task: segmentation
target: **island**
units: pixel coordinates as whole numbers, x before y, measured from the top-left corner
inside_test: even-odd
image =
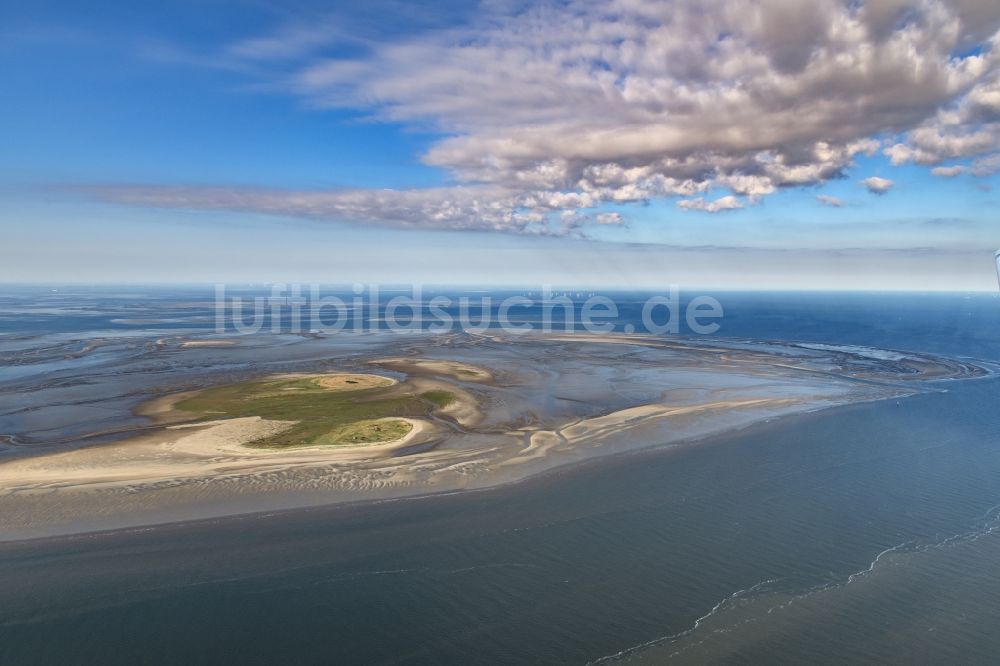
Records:
[[[11,539],[102,530],[344,502],[368,501],[483,488],[516,481],[565,465],[647,448],[693,446],[707,437],[781,417],[866,401],[894,399],[942,387],[944,381],[987,375],[979,365],[922,354],[860,347],[765,341],[566,333],[522,336],[452,333],[391,338],[348,339],[322,348],[322,359],[297,361],[293,373],[252,369],[226,380],[217,372],[195,378],[203,386],[180,391],[162,391],[135,406],[128,422],[93,442],[81,437],[47,451],[6,459],[0,465],[0,538]],[[213,354],[213,363],[249,344],[262,345],[252,353],[262,358],[276,341],[256,339],[222,345],[161,342],[148,350],[149,358],[185,359],[192,354]]]

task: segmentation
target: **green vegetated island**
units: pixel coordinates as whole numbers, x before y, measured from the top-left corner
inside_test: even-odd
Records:
[[[365,445],[399,440],[412,430],[413,424],[406,418],[426,418],[455,401],[455,395],[445,390],[415,391],[386,377],[364,374],[333,374],[256,380],[209,388],[176,403],[173,409],[196,415],[200,421],[254,416],[273,421],[294,422],[288,429],[245,444],[252,448],[284,448],[324,445]]]
[[[210,375],[193,363],[189,382],[201,382],[202,390],[157,394],[118,421],[102,421],[98,434],[133,430],[134,436],[96,446],[70,446],[14,458],[0,465],[0,541],[153,524],[169,516],[187,520],[259,511],[483,488],[511,482],[586,459],[654,446],[681,446],[771,419],[840,405],[904,397],[941,388],[935,381],[986,376],[988,370],[964,361],[900,351],[834,345],[559,333],[542,336],[444,336],[374,340],[362,353],[352,344],[341,357],[331,354],[296,374],[247,376],[204,384],[230,367],[229,352],[211,352]],[[284,358],[285,350],[261,348],[261,367]],[[122,365],[122,373],[146,366]]]

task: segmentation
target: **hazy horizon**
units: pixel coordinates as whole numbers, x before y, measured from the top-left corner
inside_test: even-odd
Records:
[[[237,2],[178,4],[121,11],[117,3],[84,9],[59,0],[5,8],[1,54],[9,103],[0,108],[0,129],[6,149],[0,159],[1,281],[268,281],[566,283],[698,285],[704,287],[988,291],[997,286],[992,254],[1000,245],[997,188],[1000,183],[1000,56],[996,44],[1000,13],[987,2],[931,0],[913,8],[828,1],[812,4],[719,0],[667,3],[446,3],[427,6],[380,0],[357,7],[304,2],[291,9]]]

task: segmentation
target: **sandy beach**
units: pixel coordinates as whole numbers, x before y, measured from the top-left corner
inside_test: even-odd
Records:
[[[688,344],[626,336],[559,335],[532,339],[503,340],[466,337],[445,347],[429,339],[414,345],[409,357],[376,357],[365,360],[366,372],[286,373],[268,376],[254,382],[293,382],[268,393],[287,403],[304,380],[345,397],[355,390],[363,407],[376,397],[395,400],[446,395],[422,417],[402,417],[409,430],[400,438],[374,443],[261,448],[248,446],[302,425],[298,422],[251,415],[223,418],[206,411],[199,419],[177,407],[195,402],[206,390],[180,391],[145,401],[134,412],[158,427],[118,441],[9,460],[0,465],[0,539],[8,540],[339,502],[392,498],[505,484],[569,463],[647,447],[676,445],[771,418],[860,401],[898,397],[919,390],[900,362],[924,366],[934,379],[963,372],[960,365],[929,359],[875,359],[826,350]]]

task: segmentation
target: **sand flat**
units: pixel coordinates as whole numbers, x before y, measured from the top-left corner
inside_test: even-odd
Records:
[[[371,364],[410,374],[439,376],[446,377],[462,381],[479,382],[494,382],[493,372],[485,368],[465,362],[427,358],[383,358],[372,360]]]
[[[657,446],[672,446],[769,418],[855,402],[896,397],[919,390],[919,381],[895,382],[901,369],[890,361],[842,359],[831,352],[809,349],[791,363],[784,349],[696,344],[622,336],[607,339],[575,335],[532,339],[449,338],[446,348],[431,347],[436,355],[450,354],[455,360],[422,362],[419,355],[434,339],[411,342],[417,362],[398,363],[374,350],[372,362],[405,375],[401,380],[370,373],[288,373],[263,377],[319,378],[332,391],[382,387],[385,396],[410,397],[445,391],[453,397],[426,418],[402,417],[413,427],[399,440],[371,444],[250,448],[246,444],[293,428],[296,422],[248,416],[185,423],[175,404],[198,391],[161,396],[136,411],[161,427],[118,442],[8,460],[0,464],[0,540],[338,502],[379,499],[483,487],[515,481],[558,466],[621,452]],[[480,368],[476,382],[462,368]],[[861,383],[849,373],[866,375]],[[564,354],[558,343],[570,343]]]

